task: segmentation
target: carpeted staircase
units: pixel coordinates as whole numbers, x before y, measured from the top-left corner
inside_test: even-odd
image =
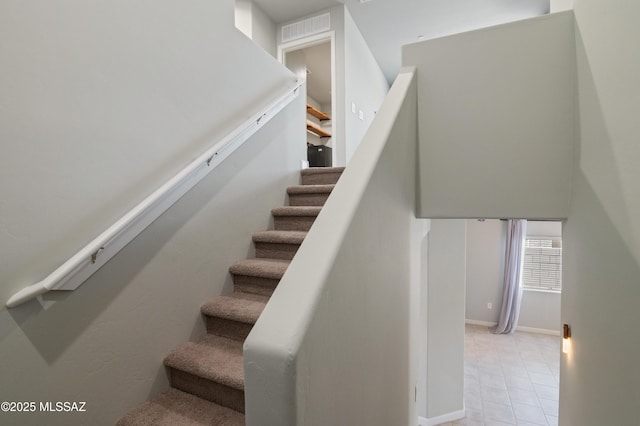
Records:
[[[243,260],[232,265],[229,270],[233,277],[234,290],[231,294],[218,296],[204,304],[201,309],[206,321],[207,334],[195,342],[188,342],[173,350],[164,360],[169,376],[171,388],[134,409],[117,422],[117,426],[134,425],[244,425],[244,377],[242,351],[243,342],[261,313],[278,283],[339,178],[344,168],[311,168],[301,171],[302,185],[288,188],[289,206],[272,209],[275,229],[253,234],[256,258]]]

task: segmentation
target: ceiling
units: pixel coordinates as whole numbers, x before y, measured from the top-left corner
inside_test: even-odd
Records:
[[[275,23],[283,23],[325,9],[341,4],[345,4],[345,0],[258,0],[253,0]]]
[[[388,81],[393,82],[401,64],[401,46],[419,41],[419,35],[424,39],[434,38],[484,27],[527,18],[548,13],[550,0],[371,0],[363,3],[359,0],[253,0],[256,4],[277,23],[283,23],[335,5],[345,4],[382,69]]]

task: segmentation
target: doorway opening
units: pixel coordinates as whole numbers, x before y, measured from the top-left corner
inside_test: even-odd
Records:
[[[421,367],[421,377],[428,377],[418,386],[418,395],[423,401],[419,415],[425,417],[421,424],[436,425],[465,417],[469,421],[499,421],[509,425],[524,422],[545,425],[557,424],[559,396],[561,356],[572,356],[561,353],[562,222],[528,220],[525,235],[520,235],[523,245],[519,286],[521,296],[517,327],[513,334],[494,334],[489,330],[500,321],[504,292],[508,221],[498,219],[431,219],[428,237],[427,278],[421,303],[425,305],[427,330],[420,343],[426,358]],[[431,405],[426,404],[428,395],[443,395],[442,389],[447,389],[446,399],[431,399]],[[460,408],[449,412],[443,408],[448,406]]]
[[[333,33],[327,33],[295,41],[279,47],[279,57],[282,63],[299,77],[306,79],[307,84],[306,121],[307,135],[306,133],[307,159],[310,167],[332,167],[335,163],[335,149],[336,145],[334,113],[335,109],[335,81],[334,38]]]

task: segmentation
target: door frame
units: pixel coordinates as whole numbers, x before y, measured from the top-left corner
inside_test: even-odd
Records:
[[[338,145],[344,143],[337,134],[336,117],[337,104],[336,89],[336,64],[335,31],[332,30],[305,37],[285,43],[277,45],[277,58],[279,62],[285,65],[286,54],[292,52],[323,43],[330,42],[331,44],[331,111],[331,127],[332,141],[331,145],[332,151],[332,165],[337,166],[337,161],[336,157]]]

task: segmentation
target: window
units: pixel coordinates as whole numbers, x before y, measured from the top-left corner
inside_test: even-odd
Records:
[[[525,241],[525,248],[522,277],[522,284],[524,289],[529,289],[555,291],[561,291],[562,261],[562,247],[561,240],[547,237],[527,237]]]

